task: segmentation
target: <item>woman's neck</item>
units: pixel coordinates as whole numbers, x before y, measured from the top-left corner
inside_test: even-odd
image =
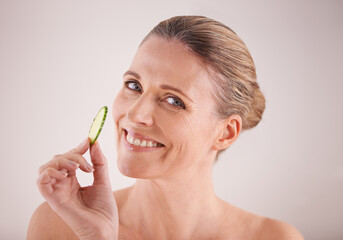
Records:
[[[138,232],[145,239],[166,239],[167,237],[171,239],[187,239],[194,238],[195,234],[202,237],[205,233],[209,235],[213,233],[208,232],[209,229],[214,232],[218,228],[223,205],[221,200],[215,196],[212,179],[212,171],[211,167],[204,168],[191,170],[162,179],[138,179],[130,189],[127,200],[121,211],[126,220],[123,224],[127,227]]]

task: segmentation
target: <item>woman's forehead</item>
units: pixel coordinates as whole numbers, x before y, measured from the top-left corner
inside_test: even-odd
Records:
[[[197,90],[206,89],[210,86],[209,79],[205,65],[201,59],[201,58],[190,52],[184,44],[177,41],[167,40],[157,37],[151,37],[141,45],[137,52],[131,65],[130,70],[137,72],[144,82],[147,78],[149,82],[152,82],[162,84],[166,84],[180,87],[186,90],[191,89]]]

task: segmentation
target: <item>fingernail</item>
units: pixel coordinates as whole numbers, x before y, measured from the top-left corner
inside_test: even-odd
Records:
[[[68,174],[65,169],[61,169],[63,170],[59,170],[59,173],[63,176],[67,176]]]
[[[86,163],[85,166],[89,171],[94,171],[94,168],[88,163]]]
[[[79,167],[80,164],[77,163],[73,161],[69,160],[69,164],[73,166],[74,167]]]

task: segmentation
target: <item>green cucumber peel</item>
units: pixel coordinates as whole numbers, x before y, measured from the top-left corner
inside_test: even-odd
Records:
[[[90,145],[92,145],[97,139],[100,134],[101,131],[105,122],[106,116],[107,116],[108,108],[107,106],[103,106],[98,112],[96,116],[93,120],[92,124],[90,128],[88,137],[90,140]]]

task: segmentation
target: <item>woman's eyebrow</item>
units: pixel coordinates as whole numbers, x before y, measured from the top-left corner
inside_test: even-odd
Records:
[[[185,97],[190,101],[193,103],[193,101],[183,92],[182,91],[182,90],[169,85],[163,84],[161,85],[160,86],[161,90],[162,89],[175,91],[179,93]]]
[[[185,97],[190,101],[193,103],[193,102],[182,90],[172,86],[164,84],[160,85],[160,87],[161,89],[170,90],[174,91],[179,93]],[[123,75],[123,76],[127,75],[131,75],[138,79],[139,80],[141,80],[141,78],[139,74],[131,70],[126,71]]]
[[[126,75],[131,75],[135,77],[139,80],[141,79],[138,73],[135,72],[131,70],[126,71],[123,75],[123,77]]]

